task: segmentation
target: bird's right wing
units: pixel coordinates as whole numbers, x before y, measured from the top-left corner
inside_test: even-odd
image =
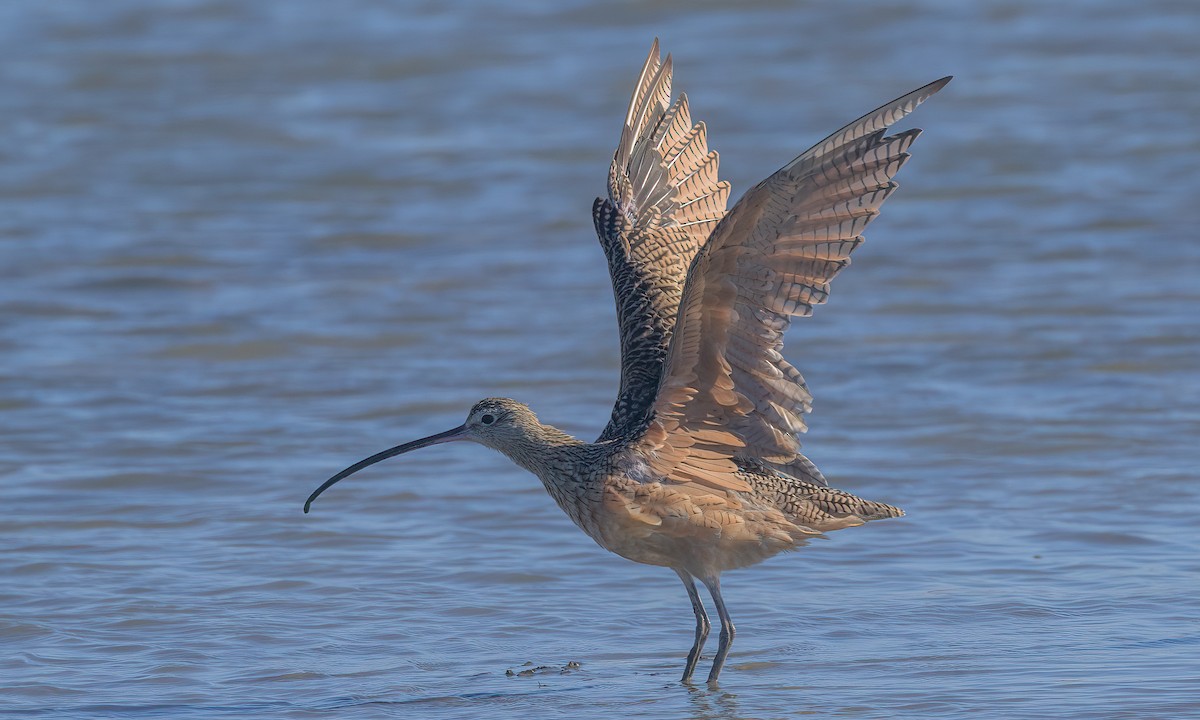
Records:
[[[807,429],[801,416],[810,410],[810,395],[800,373],[782,356],[783,336],[793,316],[807,316],[828,297],[829,281],[850,262],[850,254],[862,241],[861,233],[896,186],[892,178],[909,157],[907,151],[920,131],[915,129],[888,136],[887,129],[950,81],[946,77],[895,100],[835,132],[749,191],[721,221],[689,270],[662,379],[653,406],[653,422],[631,449],[648,462],[659,477],[724,490],[750,490],[736,474],[738,460],[764,463],[792,475],[806,467],[796,434]]]
[[[597,198],[593,208],[594,224],[607,257],[616,300],[621,350],[621,375],[619,395],[601,441],[633,434],[644,429],[661,375],[688,268],[698,250],[724,214],[730,185],[717,179],[718,155],[708,150],[704,124],[692,124],[686,95],[670,104],[672,72],[671,56],[661,62],[655,39],[633,94],[616,151],[610,168],[607,198]]]

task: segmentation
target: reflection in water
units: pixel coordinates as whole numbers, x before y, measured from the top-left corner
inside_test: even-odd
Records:
[[[697,687],[690,687],[688,696],[692,707],[690,717],[696,720],[750,720],[739,711],[736,695],[730,692],[704,689]]]

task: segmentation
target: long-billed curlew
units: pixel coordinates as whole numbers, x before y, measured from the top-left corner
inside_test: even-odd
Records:
[[[721,622],[720,641],[707,682],[716,683],[736,631],[720,594],[721,572],[752,565],[828,531],[904,514],[899,509],[831,488],[820,472],[800,451],[799,434],[812,399],[801,375],[780,353],[791,316],[806,316],[827,299],[830,280],[848,264],[865,228],[897,185],[892,178],[906,161],[918,128],[887,136],[887,128],[950,82],[948,76],[901,97],[839,129],[753,188],[726,213],[730,184],[717,179],[718,154],[708,150],[704,123],[692,124],[685,95],[671,103],[672,57],[661,61],[656,39],[639,77],[609,174],[608,196],[593,203],[594,223],[608,261],[616,299],[622,362],[619,395],[607,426],[595,443],[584,442],[540,422],[527,406],[511,399],[489,398],[476,403],[462,426],[380,452],[337,473],[310,495],[303,510],[335,482],[384,459],[438,443],[467,439],[495,449],[537,476],[560,507],[600,546],[632,561],[672,568],[685,584],[696,619],[694,644],[688,654],[682,680],[689,683],[711,626],[695,584],[697,577],[709,590]]]

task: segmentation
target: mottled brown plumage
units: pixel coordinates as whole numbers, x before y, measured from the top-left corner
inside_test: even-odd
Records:
[[[948,77],[899,98],[832,134],[752,189],[726,214],[729,185],[717,179],[717,154],[708,150],[703,124],[693,125],[685,96],[670,104],[672,59],[660,60],[656,40],[636,86],[609,174],[608,197],[596,200],[593,219],[612,274],[622,350],[621,387],[610,421],[596,443],[583,442],[539,421],[529,408],[514,400],[493,397],[476,403],[463,426],[379,453],[336,474],[311,495],[304,508],[333,483],[378,461],[436,443],[467,439],[494,448],[537,476],[571,520],[604,548],[633,561],[672,568],[684,582],[696,617],[696,633],[682,679],[689,682],[710,627],[694,581],[698,578],[709,590],[721,620],[721,641],[707,680],[713,684],[721,671],[735,631],[719,591],[722,571],[754,564],[822,533],[902,514],[900,509],[834,489],[798,448],[811,398],[801,375],[781,355],[783,335],[793,316],[805,316],[828,297],[829,283],[862,240],[861,233],[896,186],[893,180],[919,130],[886,135],[887,128],[945,85]]]

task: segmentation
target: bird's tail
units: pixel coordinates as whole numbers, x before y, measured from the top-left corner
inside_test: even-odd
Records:
[[[869,521],[903,516],[904,512],[900,508],[885,504],[860,498],[850,493],[833,488],[805,484],[801,494],[805,502],[799,503],[797,520],[802,524],[823,532],[860,525]]]

